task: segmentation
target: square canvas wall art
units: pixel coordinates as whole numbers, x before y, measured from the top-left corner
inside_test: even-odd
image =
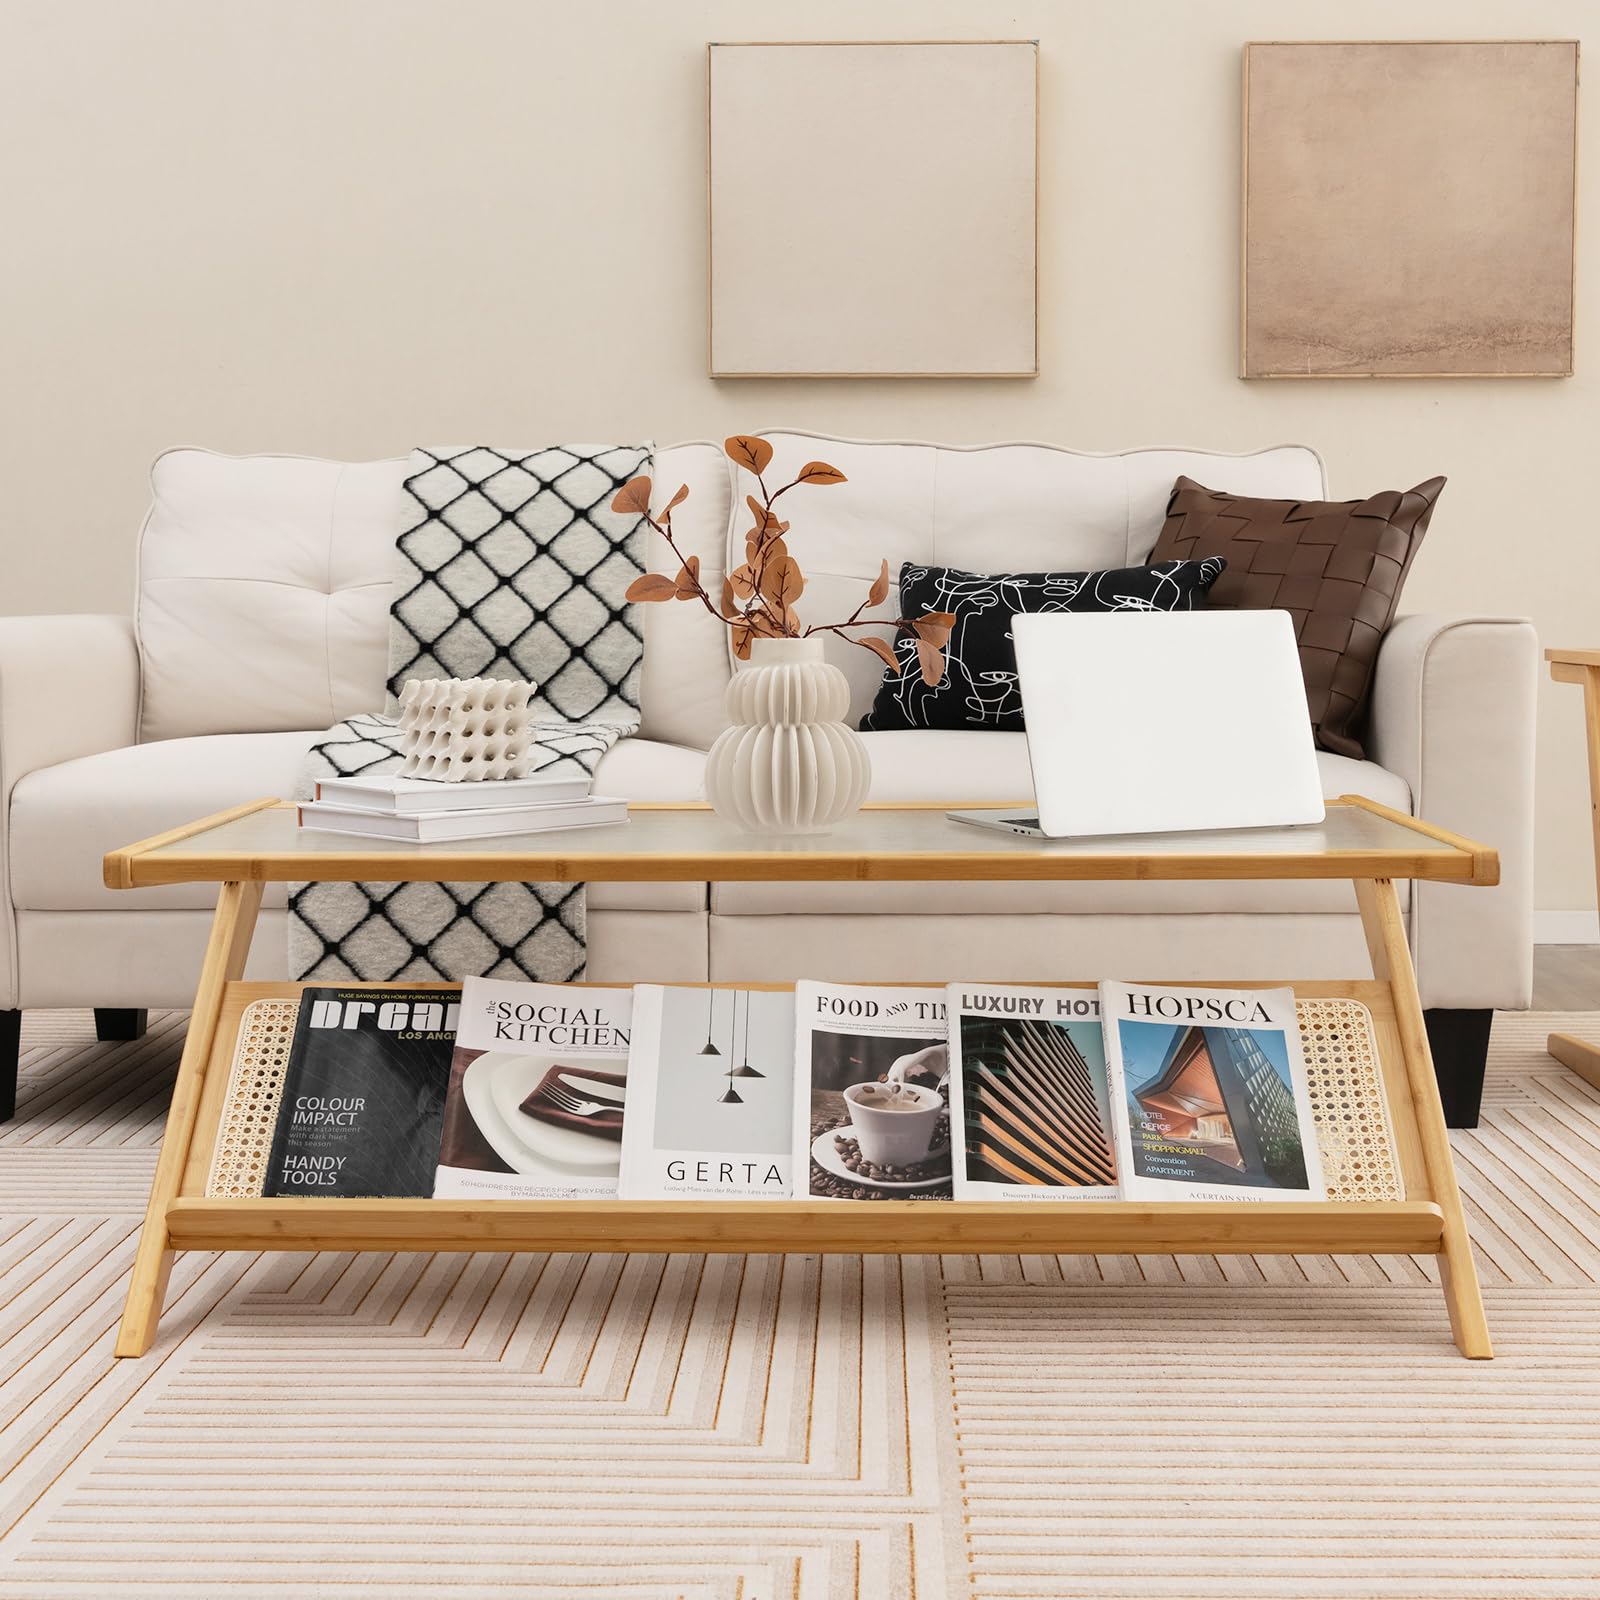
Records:
[[[1036,259],[1037,46],[1034,42],[921,43],[712,44],[708,52],[709,184],[709,368],[712,376],[965,375],[1036,375]]]
[[[1577,45],[1574,41],[1257,43],[1245,49],[1242,377],[1420,376],[1565,376],[1572,371]]]

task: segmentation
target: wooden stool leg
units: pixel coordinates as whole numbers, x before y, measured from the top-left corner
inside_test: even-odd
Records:
[[[214,1043],[217,1023],[227,983],[241,978],[262,897],[262,883],[226,882],[221,888],[174,1088],[170,1108],[115,1348],[117,1357],[143,1356],[153,1342],[166,1292],[173,1257],[167,1225],[167,1208],[177,1195],[193,1135],[204,1076]]]
[[[1552,660],[1551,674],[1556,681],[1577,683],[1583,687],[1590,803],[1597,899],[1600,903],[1600,667],[1560,659],[1561,652],[1547,652],[1547,658]],[[1547,1041],[1548,1053],[1592,1085],[1600,1088],[1600,1046],[1566,1034],[1550,1034]]]
[[[1547,1050],[1550,1055],[1595,1087],[1600,1088],[1600,1045],[1593,1044],[1569,1035],[1552,1033],[1547,1038]]]
[[[1583,680],[1587,756],[1590,790],[1590,803],[1594,867],[1596,877],[1597,897],[1600,897],[1600,667],[1588,666],[1583,671]]]
[[[1493,1353],[1427,1036],[1423,1012],[1398,899],[1392,879],[1356,880],[1354,885],[1375,977],[1390,984],[1408,1083],[1416,1118],[1432,1197],[1443,1213],[1443,1235],[1439,1255],[1442,1281],[1453,1337],[1463,1356],[1487,1360]]]

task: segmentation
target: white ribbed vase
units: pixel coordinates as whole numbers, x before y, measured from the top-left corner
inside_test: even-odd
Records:
[[[868,791],[871,764],[863,740],[844,720],[849,707],[849,684],[842,671],[824,660],[821,639],[754,639],[749,664],[733,673],[724,701],[731,725],[716,740],[706,762],[706,792],[713,809],[726,820],[753,831],[789,834],[819,833],[860,808]]]

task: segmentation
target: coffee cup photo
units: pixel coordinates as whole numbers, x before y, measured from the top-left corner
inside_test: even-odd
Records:
[[[842,1093],[862,1157],[880,1167],[906,1167],[927,1158],[945,1105],[942,1096],[935,1090],[911,1084],[873,1081],[850,1084]]]
[[[945,1041],[895,1029],[813,1028],[807,1050],[810,1079],[796,1113],[799,1137],[805,1139],[809,1190],[813,1198],[847,1200],[935,1200],[952,1198],[948,1090],[948,1050]]]

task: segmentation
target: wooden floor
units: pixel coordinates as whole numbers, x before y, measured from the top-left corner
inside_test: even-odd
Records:
[[[1600,1010],[1600,945],[1537,945],[1534,951],[1534,979],[1532,1008],[1536,1010]]]

